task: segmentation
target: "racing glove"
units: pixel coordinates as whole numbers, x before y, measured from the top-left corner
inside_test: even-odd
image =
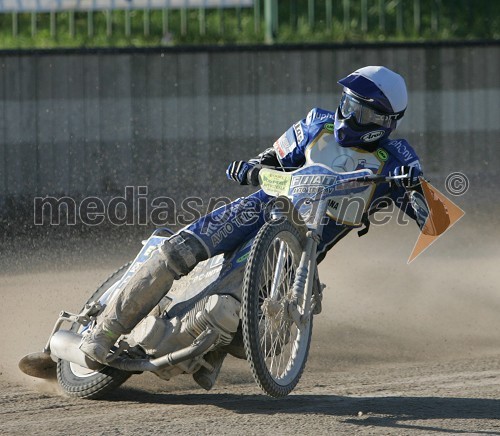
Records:
[[[248,180],[247,175],[250,170],[255,166],[245,161],[233,161],[228,167],[226,171],[227,178],[235,181],[243,185],[248,185]]]
[[[394,185],[398,187],[407,189],[411,189],[419,185],[420,183],[419,177],[422,175],[422,171],[419,168],[407,166],[399,166],[401,167],[396,167],[392,175],[397,176],[408,175],[404,178],[393,180]]]

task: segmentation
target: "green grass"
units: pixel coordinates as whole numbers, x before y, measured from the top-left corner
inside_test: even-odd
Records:
[[[255,24],[253,9],[205,10],[205,28],[198,10],[183,11],[173,10],[168,11],[168,19],[164,22],[164,11],[158,10],[149,12],[149,33],[145,27],[145,12],[138,10],[129,12],[130,34],[126,34],[127,16],[126,11],[93,12],[93,31],[89,33],[88,13],[74,13],[73,35],[70,26],[72,14],[68,12],[56,14],[51,33],[51,14],[36,14],[34,25],[30,13],[17,15],[17,35],[13,35],[13,16],[9,14],[0,14],[0,49],[74,47],[118,47],[199,44],[242,44],[263,43],[265,38],[264,18],[260,17],[259,23]],[[413,1],[403,0],[404,8],[398,9],[396,0],[385,0],[384,21],[380,20],[378,0],[368,0],[366,30],[361,23],[360,1],[351,1],[349,19],[345,19],[341,1],[334,0],[332,20],[327,24],[325,0],[316,2],[314,25],[309,27],[307,0],[279,2],[279,30],[275,42],[282,43],[323,42],[404,41],[463,39],[500,39],[500,1],[473,0],[421,0],[422,11],[419,29],[414,26]],[[430,13],[437,4],[439,8]],[[169,28],[164,32],[165,22]],[[261,15],[264,8],[261,4]]]

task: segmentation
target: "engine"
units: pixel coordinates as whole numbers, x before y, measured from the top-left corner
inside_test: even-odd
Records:
[[[195,306],[180,318],[176,317],[169,319],[149,315],[133,331],[129,338],[130,342],[142,347],[149,356],[159,357],[192,344],[193,340],[209,327],[219,333],[219,339],[215,346],[221,346],[229,344],[238,328],[239,320],[240,302],[230,295],[211,295],[198,301]],[[167,371],[163,370],[159,376],[167,379],[174,375],[172,368]],[[188,365],[181,365],[181,369],[174,372],[191,372],[196,369],[192,367]]]

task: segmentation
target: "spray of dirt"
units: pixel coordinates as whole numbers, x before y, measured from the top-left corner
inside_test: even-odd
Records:
[[[315,319],[315,329],[308,367],[313,370],[316,365],[348,368],[357,365],[376,365],[390,362],[469,357],[498,351],[500,347],[500,296],[495,284],[500,256],[497,242],[491,238],[493,228],[478,227],[472,215],[466,218],[409,266],[406,262],[418,235],[413,223],[405,227],[392,224],[382,227],[373,227],[367,236],[359,239],[354,232],[339,243],[320,266],[321,279],[326,285],[322,314]],[[78,262],[65,262],[56,249],[51,252],[59,261],[57,268],[51,267],[50,255],[40,262],[33,255],[24,271],[14,270],[0,274],[2,302],[0,306],[0,321],[3,340],[4,357],[0,363],[0,378],[7,382],[22,382],[46,392],[57,393],[57,387],[51,382],[36,382],[20,373],[16,364],[24,354],[42,349],[60,310],[78,310],[91,292],[114,270],[134,256],[133,245],[110,261],[107,252],[97,249],[82,253]]]

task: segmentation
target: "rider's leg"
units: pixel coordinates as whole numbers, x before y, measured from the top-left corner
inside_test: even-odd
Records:
[[[183,230],[196,236],[205,246],[211,257],[219,254],[233,251],[243,242],[255,235],[265,222],[266,218],[266,206],[271,198],[262,191],[257,191],[249,196],[238,199],[217,209],[189,225]]]
[[[84,337],[80,345],[80,350],[93,359],[104,363],[111,348],[119,337],[123,334],[129,333],[141,319],[145,317],[159,302],[172,286],[173,280],[187,274],[195,267],[197,263],[208,258],[208,254],[206,250],[196,237],[186,233],[181,232],[163,243],[158,250],[153,251],[151,255],[141,266],[128,282],[122,285],[123,289],[115,294],[114,298],[108,302],[103,312],[99,315],[96,327]]]
[[[203,242],[212,255],[233,251],[243,242],[252,237],[264,224],[266,217],[266,206],[270,198],[261,190],[247,197],[238,199],[230,204],[216,210],[184,229],[197,235]],[[209,352],[203,357],[211,365],[212,369],[203,366],[193,374],[193,378],[202,388],[209,390],[214,386],[224,360],[229,349],[222,348]],[[230,349],[233,354],[237,348],[239,356],[244,356],[243,344],[235,342]]]
[[[264,222],[264,205],[268,197],[261,191],[245,198],[241,198],[228,205],[214,211],[185,228],[167,241],[146,260],[128,282],[122,285],[123,289],[108,303],[102,314],[99,315],[96,327],[84,336],[79,348],[92,359],[104,363],[111,348],[122,334],[129,333],[141,319],[145,317],[158,303],[169,290],[174,280],[189,273],[199,262],[215,255],[233,250],[261,227]]]
[[[329,218],[327,222],[323,229],[322,237],[317,249],[317,260],[318,264],[323,261],[328,251],[330,250],[343,238],[352,230],[352,227],[348,227],[344,225],[340,224]]]

